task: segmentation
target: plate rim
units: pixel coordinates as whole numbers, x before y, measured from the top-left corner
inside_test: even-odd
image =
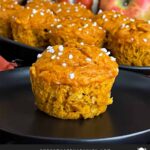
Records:
[[[0,128],[0,130],[9,134],[10,134],[24,138],[39,140],[41,140],[53,142],[60,142],[71,143],[69,142],[74,143],[81,143],[85,142],[87,143],[91,142],[89,143],[102,142],[114,142],[118,140],[123,140],[136,137],[139,136],[146,135],[144,134],[149,134],[150,137],[150,129],[146,129],[144,130],[131,133],[123,135],[118,136],[114,136],[106,138],[62,138],[52,137],[36,136],[24,134],[19,133],[15,132],[15,133],[9,130],[7,130]]]
[[[38,48],[30,46],[26,44],[18,42],[14,40],[4,37],[0,36],[0,40],[7,42],[8,42],[17,46],[22,47],[23,47],[29,50],[29,49],[32,50],[36,51],[37,52],[43,52],[43,49],[42,48]]]

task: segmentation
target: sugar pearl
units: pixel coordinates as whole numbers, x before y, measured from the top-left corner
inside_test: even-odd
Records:
[[[69,75],[70,79],[74,79],[75,78],[75,74],[74,73],[70,73]]]

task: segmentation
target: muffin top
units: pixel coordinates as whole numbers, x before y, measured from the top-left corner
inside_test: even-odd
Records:
[[[103,40],[105,36],[105,30],[102,29],[104,28],[99,27],[96,22],[92,22],[92,20],[90,19],[85,18],[81,17],[82,18],[73,18],[70,20],[71,19],[66,19],[62,21],[57,21],[57,23],[53,24],[51,24],[51,26],[50,33],[51,31],[50,37],[54,36],[52,37],[54,38],[50,39],[52,42],[52,39],[57,39],[53,42],[55,43],[50,42],[51,45],[63,44],[69,41],[70,42],[75,42],[82,43],[80,42],[91,45],[95,45],[99,47],[101,47],[103,42]]]
[[[49,6],[52,4],[50,3],[45,2],[41,3],[44,5],[38,5],[38,7],[34,7],[30,6],[25,7],[20,13],[15,13],[15,14],[12,21],[14,21],[19,24],[24,24],[31,28],[36,29],[41,30],[45,29],[48,33],[48,26],[49,28],[51,23],[55,24],[56,17],[53,12],[49,9]]]
[[[86,18],[93,18],[94,16],[94,14],[83,5],[79,4],[72,4],[64,2],[59,3],[55,3],[49,0],[31,0],[27,3],[26,7],[31,7],[36,9],[37,8],[44,6],[48,8],[52,11],[53,11],[54,14],[61,19],[61,18],[66,19],[77,17],[82,17],[84,16]]]
[[[131,23],[135,21],[135,19],[127,17],[128,16],[123,15],[118,12],[114,11],[100,11],[100,13],[99,14],[95,16],[94,20],[98,23],[98,25],[102,26],[103,28],[109,32],[111,32],[111,34],[120,28],[121,26],[124,27],[128,28],[128,26],[126,26],[126,24]]]
[[[86,9],[86,7],[84,5],[80,4],[72,4],[64,2],[60,2],[62,3],[53,3],[52,8],[51,6],[51,10],[60,18],[69,19],[69,18],[73,18],[77,17],[78,18],[82,17],[87,18],[93,18],[94,16],[94,15],[90,10]]]
[[[93,82],[102,82],[105,80],[116,77],[118,73],[118,66],[116,62],[114,57],[107,56],[110,54],[105,48],[98,49],[100,48],[93,46],[86,45],[74,44],[69,46],[64,47],[63,45],[57,45],[53,47],[49,46],[47,48],[43,53],[38,55],[38,59],[37,60],[32,66],[30,69],[30,73],[38,78],[42,78],[42,79],[50,84],[61,84],[66,85],[80,86],[87,85]]]
[[[135,20],[134,22],[130,22],[123,25],[123,24],[121,25],[119,30],[115,32],[115,34],[114,38],[118,39],[118,43],[125,43],[123,42],[133,43],[137,45],[135,46],[146,46],[150,47],[150,24],[148,22],[140,20]]]

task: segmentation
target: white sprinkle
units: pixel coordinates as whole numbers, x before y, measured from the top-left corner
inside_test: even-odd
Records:
[[[104,28],[100,27],[98,28],[101,30]]]
[[[58,48],[58,50],[62,52],[64,49],[63,45],[60,45]]]
[[[117,61],[115,60],[117,59],[112,56],[110,56],[110,57],[112,61]]]
[[[103,11],[100,9],[98,12],[98,14],[101,14]]]
[[[61,28],[62,27],[61,23],[60,25],[57,25],[57,28]]]
[[[49,29],[48,33],[52,33],[51,29],[50,31]]]
[[[62,11],[62,9],[59,9],[55,12],[58,13]]]
[[[89,31],[86,31],[87,34],[89,34]]]
[[[81,42],[80,45],[84,45],[84,42]]]
[[[109,50],[106,54],[107,55],[109,56],[110,54]]]
[[[36,8],[35,10],[34,8],[32,11],[33,14],[36,14],[37,12]]]
[[[54,47],[48,46],[47,48],[47,52],[54,53],[55,52],[53,48]]]
[[[68,13],[71,11],[69,9],[65,11]]]
[[[101,57],[103,54],[104,53],[100,53],[99,56]]]
[[[127,18],[124,18],[123,21],[127,21]]]
[[[10,8],[14,8],[14,6],[12,5],[10,5]]]
[[[39,13],[41,14],[39,15],[44,16],[44,13],[42,12]]]
[[[63,53],[62,52],[58,52],[58,56],[61,56]]]
[[[119,16],[116,14],[114,14],[113,17],[116,18]]]
[[[92,60],[92,59],[88,57],[87,56],[86,61],[91,62]]]
[[[79,31],[83,30],[81,29],[83,28],[78,28]]]
[[[125,28],[129,28],[129,25],[126,25]]]
[[[37,57],[38,58],[42,57],[42,54],[38,54]]]
[[[95,22],[91,25],[93,26],[97,26],[97,22]]]
[[[90,22],[92,22],[92,19],[89,19]]]
[[[62,62],[62,66],[65,67],[68,65],[64,62],[63,64]]]
[[[123,28],[127,25],[123,24],[122,23],[121,28]]]
[[[102,17],[102,19],[105,19],[106,17],[105,13]]]
[[[75,78],[75,74],[74,73],[70,73],[69,75],[70,79],[74,79]]]
[[[148,24],[150,24],[150,20],[148,20]]]
[[[130,20],[131,22],[135,22],[135,19],[131,18]]]
[[[105,48],[101,48],[101,51],[105,52],[106,53],[107,53],[107,49]]]
[[[73,55],[71,54],[69,54],[69,59],[72,59],[73,57]]]
[[[54,55],[50,57],[52,58],[50,59],[55,59],[56,57],[56,55]]]
[[[86,24],[85,23],[84,28],[87,28],[88,26],[88,24]]]
[[[71,26],[75,26],[75,24],[73,23],[71,24],[69,25]]]
[[[109,20],[106,18],[103,20],[106,22]]]
[[[80,10],[76,9],[75,8],[75,12],[78,12]]]
[[[143,40],[144,42],[148,42],[148,39],[144,38]]]
[[[55,25],[53,24],[49,25],[52,27]]]
[[[35,16],[33,15],[35,14],[31,14],[31,17]]]
[[[30,9],[30,7],[25,7],[28,9]]]

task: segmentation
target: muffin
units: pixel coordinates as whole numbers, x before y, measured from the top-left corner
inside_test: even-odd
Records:
[[[14,14],[17,11],[23,8],[19,5],[17,0],[0,0],[0,36],[6,37],[8,38],[12,38],[12,32],[10,22],[11,18]]]
[[[96,22],[92,22],[92,20],[90,19],[85,19],[81,17],[82,18],[78,18],[66,19],[62,21],[58,21],[55,25],[53,24],[51,24],[49,41],[50,45],[59,45],[68,43],[78,43],[85,44],[94,45],[98,47],[102,47],[105,36],[105,30],[102,29],[104,28],[99,27]]]
[[[136,66],[150,66],[150,24],[147,22],[127,17],[126,16],[114,11],[105,11],[98,14],[95,18],[96,23],[101,26],[106,30],[106,37],[104,41],[104,46],[112,52],[112,55],[116,58],[118,63],[123,65]]]
[[[49,39],[48,41],[49,35],[48,37],[49,33],[50,24],[55,24],[57,20],[57,18],[54,14],[49,8],[49,7],[51,4],[52,3],[44,2],[43,1],[42,5],[37,5],[40,6],[36,8],[31,6],[31,7],[28,6],[23,9],[20,13],[16,13],[14,18],[12,19],[11,23],[13,36],[14,40],[34,47],[39,47],[39,48],[48,46],[49,44]]]
[[[36,106],[42,111],[48,114],[48,115],[63,119],[74,119],[85,118],[83,119],[91,118],[105,112],[108,105],[112,104],[111,91],[115,78],[118,73],[118,66],[113,57],[108,57],[109,53],[105,48],[99,49],[98,47],[86,45],[75,44],[69,46],[57,45],[53,47],[49,46],[43,53],[38,55],[38,59],[30,68],[30,76],[33,93],[34,93]]]
[[[122,24],[118,30],[113,34],[109,34],[107,41],[107,42],[105,45],[107,48],[111,50],[113,56],[117,58],[117,62],[120,64],[132,66],[150,66],[150,24],[147,23],[147,22],[139,20],[135,20],[134,22],[131,22],[127,24]]]

